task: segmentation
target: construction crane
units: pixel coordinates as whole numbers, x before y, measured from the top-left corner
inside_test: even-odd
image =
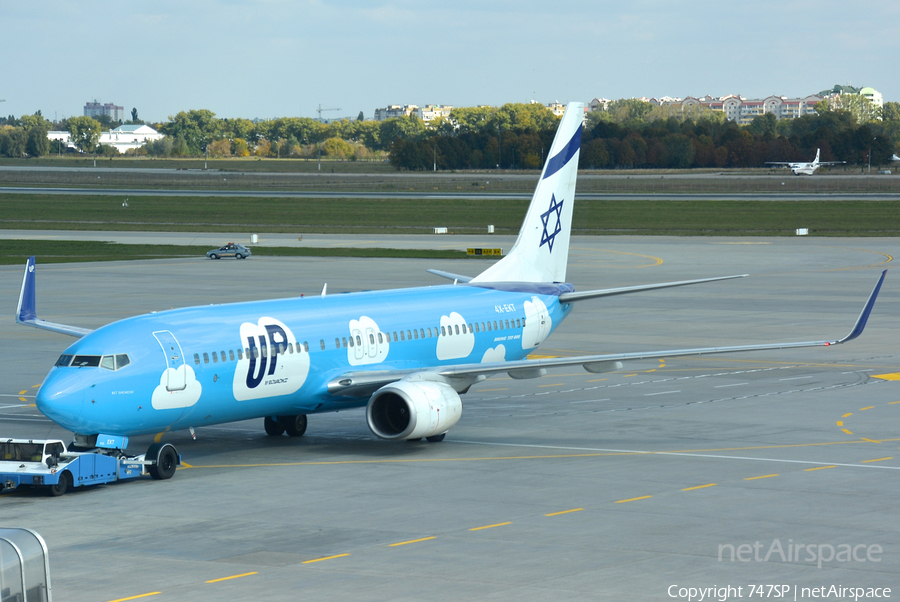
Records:
[[[317,111],[318,115],[318,119],[321,123],[322,121],[322,112],[325,111],[339,111],[343,109],[339,108],[322,108],[322,107],[321,103],[320,105],[319,103]]]

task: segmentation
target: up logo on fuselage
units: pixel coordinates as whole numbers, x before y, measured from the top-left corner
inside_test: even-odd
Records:
[[[240,401],[286,395],[296,392],[306,380],[310,368],[309,353],[298,346],[295,336],[285,324],[274,318],[262,316],[257,324],[243,323],[240,328],[241,345],[245,351],[235,370],[233,385],[233,392],[236,399]]]

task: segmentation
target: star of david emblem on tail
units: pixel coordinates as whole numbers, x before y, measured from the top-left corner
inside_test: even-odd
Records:
[[[562,229],[561,222],[561,214],[564,200],[557,202],[555,198],[555,194],[552,193],[550,206],[546,212],[541,214],[541,218],[543,225],[543,230],[539,247],[547,244],[550,252],[552,253],[553,245],[556,235],[560,233]],[[555,224],[552,228],[552,232],[548,225],[552,214],[555,214]]]

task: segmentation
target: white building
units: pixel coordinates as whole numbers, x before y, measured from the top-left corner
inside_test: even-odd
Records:
[[[99,139],[99,144],[113,147],[123,154],[129,149],[138,149],[147,142],[162,139],[164,135],[145,125],[124,125],[107,132],[102,133]],[[70,142],[70,133],[66,131],[49,131],[48,138],[52,141],[62,140],[69,148],[74,148],[74,144]]]
[[[388,105],[386,108],[375,108],[374,119],[377,121],[383,121],[392,118],[396,118],[408,116],[414,113],[419,114],[419,107],[416,105]]]
[[[449,119],[451,111],[455,107],[448,105],[427,105],[418,109],[416,112],[420,119],[427,124],[437,118]]]

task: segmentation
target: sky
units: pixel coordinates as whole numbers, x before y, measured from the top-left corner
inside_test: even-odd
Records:
[[[144,121],[163,121],[182,110],[209,109],[222,118],[316,117],[316,107],[341,110],[323,112],[323,117],[372,117],[376,108],[391,104],[500,105],[510,102],[589,102],[592,98],[672,97],[737,94],[749,98],[805,96],[841,84],[874,87],[889,101],[900,101],[900,81],[895,70],[900,56],[900,4],[894,0],[870,0],[862,5],[832,0],[760,0],[753,2],[647,0],[607,1],[458,0],[454,2],[333,0],[98,0],[79,2],[5,0],[0,3],[0,52],[5,59],[0,74],[0,114],[18,116],[39,110],[49,119],[82,115],[85,102],[96,100],[136,109]]]

